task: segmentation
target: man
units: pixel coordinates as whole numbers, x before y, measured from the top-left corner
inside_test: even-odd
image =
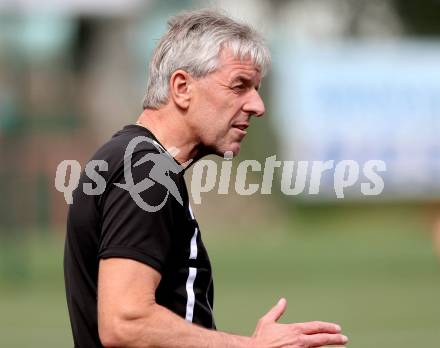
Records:
[[[150,65],[148,86],[143,111],[136,125],[126,126],[94,154],[93,160],[103,160],[108,164],[99,169],[107,184],[104,192],[94,197],[76,189],[69,213],[65,253],[65,278],[68,304],[75,345],[82,348],[103,347],[315,347],[344,344],[348,341],[337,324],[320,322],[296,324],[276,324],[286,307],[286,300],[282,299],[260,320],[252,337],[239,336],[216,331],[212,313],[213,287],[209,258],[201,239],[199,227],[190,208],[187,191],[183,177],[184,167],[207,154],[223,155],[227,150],[237,155],[252,116],[261,117],[266,110],[257,90],[269,64],[269,53],[260,36],[250,28],[214,11],[203,10],[181,14],[172,19],[168,30],[156,48]],[[83,173],[79,187],[94,181]]]

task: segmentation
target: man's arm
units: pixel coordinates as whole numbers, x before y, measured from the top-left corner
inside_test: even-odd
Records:
[[[164,307],[159,305],[155,301],[155,292],[161,278],[160,273],[145,264],[130,259],[114,258],[100,260],[98,286],[98,322],[100,339],[104,347],[119,347],[146,348],[151,347],[166,348],[177,347],[181,348],[192,347],[227,348],[254,348],[288,347],[292,348],[317,347],[334,344],[341,345],[346,344],[346,338],[340,334],[340,329],[336,324],[319,322],[315,322],[299,324],[281,324],[275,323],[283,313],[286,307],[286,300],[281,300],[259,321],[255,332],[252,337],[239,336],[203,328],[188,322]]]

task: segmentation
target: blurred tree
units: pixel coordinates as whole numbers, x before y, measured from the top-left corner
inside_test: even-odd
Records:
[[[440,36],[440,0],[426,0],[418,1],[394,0],[395,7],[398,15],[399,15],[406,30],[409,35],[420,36],[425,38],[436,37]],[[440,260],[440,201],[439,199],[425,203],[423,207],[428,217],[432,227],[433,241],[434,248]]]
[[[394,0],[394,3],[397,13],[401,18],[404,26],[409,34],[420,36],[436,36],[440,35],[440,0],[424,0],[418,1],[398,0]]]

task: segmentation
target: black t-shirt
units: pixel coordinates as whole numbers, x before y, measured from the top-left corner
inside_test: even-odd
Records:
[[[64,270],[67,300],[75,347],[80,348],[102,347],[98,334],[97,313],[97,284],[99,260],[113,257],[133,259],[151,266],[161,273],[162,278],[156,292],[156,301],[187,320],[207,328],[215,329],[212,311],[213,301],[213,285],[210,262],[201,238],[199,227],[190,207],[182,168],[163,148],[151,133],[143,127],[130,124],[118,132],[92,156],[89,170],[82,173],[77,189],[73,192],[73,202],[69,208],[64,259]],[[92,161],[103,160],[108,166]],[[90,169],[95,165],[95,176]],[[126,149],[130,143],[131,149]]]

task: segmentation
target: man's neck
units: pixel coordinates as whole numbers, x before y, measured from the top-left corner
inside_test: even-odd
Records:
[[[145,109],[138,119],[137,124],[146,128],[153,133],[157,139],[167,151],[173,149],[178,149],[178,153],[173,156],[181,165],[191,159],[196,160],[203,156],[199,142],[193,136],[190,129],[187,127],[181,114],[166,107],[159,109]]]

